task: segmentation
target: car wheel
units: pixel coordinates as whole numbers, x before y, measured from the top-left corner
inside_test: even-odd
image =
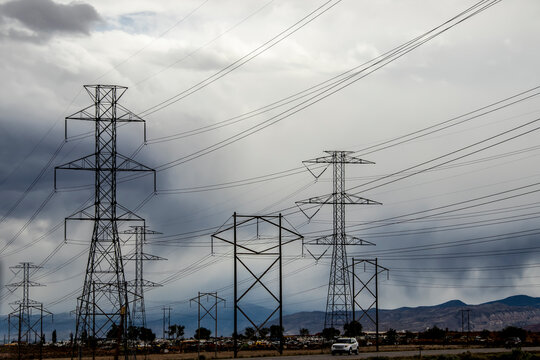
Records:
[[[335,352],[331,352],[332,356],[335,356],[337,354]]]
[[[350,349],[349,348],[348,355],[352,355],[352,350]]]

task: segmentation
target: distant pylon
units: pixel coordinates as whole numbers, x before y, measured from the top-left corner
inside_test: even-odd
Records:
[[[53,314],[44,308],[42,303],[30,299],[29,291],[30,287],[40,287],[44,285],[30,280],[30,270],[41,268],[29,262],[21,262],[20,264],[9,268],[18,276],[22,271],[22,279],[21,281],[5,285],[12,293],[18,288],[22,288],[22,299],[14,302],[10,303],[13,311],[8,314],[8,338],[11,337],[12,318],[17,319],[18,343],[24,342],[28,344],[32,342],[32,336],[34,337],[33,341],[37,342],[38,337],[41,344],[43,337],[43,314],[51,315]],[[33,310],[40,314],[33,314]]]
[[[82,357],[82,347],[90,344],[94,352],[96,342],[106,338],[111,330],[116,329],[117,346],[123,345],[125,359],[128,357],[127,329],[130,324],[128,289],[125,277],[118,231],[118,221],[145,221],[116,202],[117,172],[143,172],[150,171],[154,173],[154,192],[155,190],[155,171],[117,152],[117,123],[138,122],[145,124],[144,120],[118,104],[119,100],[128,88],[114,85],[86,85],[85,89],[95,103],[66,118],[66,139],[67,137],[67,120],[80,120],[93,122],[95,127],[95,151],[91,154],[55,168],[55,189],[56,187],[56,169],[93,171],[95,175],[95,197],[94,204],[70,216],[65,220],[90,220],[94,223],[84,284],[81,295],[78,300],[74,347],[79,349],[78,356]]]
[[[145,226],[132,226],[131,229],[121,232],[124,234],[135,234],[135,251],[132,253],[125,256],[124,259],[128,261],[133,260],[135,261],[135,279],[131,281],[128,281],[128,285],[133,288],[132,319],[133,326],[146,327],[146,320],[144,296],[144,288],[158,287],[163,285],[148,280],[144,280],[143,273],[143,265],[144,261],[155,260],[167,260],[161,257],[144,253],[143,247],[146,242],[146,234],[160,234],[162,233],[150,230]]]
[[[197,331],[200,332],[201,326],[201,321],[208,315],[214,322],[214,355],[217,359],[218,318],[218,303],[222,302],[225,304],[226,300],[218,296],[216,292],[198,292],[198,296],[190,299],[190,306],[192,302],[196,302],[198,307],[198,316]],[[198,357],[200,357],[200,351],[201,337],[199,333],[198,340],[198,344],[197,349]],[[206,306],[200,299],[206,297]],[[213,298],[214,301],[209,303],[209,298]],[[201,307],[203,311],[201,314]]]
[[[349,322],[352,306],[352,301],[346,245],[375,245],[369,242],[347,235],[345,227],[345,205],[369,205],[381,203],[350,194],[345,192],[345,164],[372,164],[374,163],[349,155],[353,152],[343,151],[324,151],[329,155],[302,162],[317,179],[331,163],[333,170],[333,193],[295,202],[309,219],[315,215],[308,216],[301,206],[309,204],[317,204],[322,205],[333,204],[333,233],[319,238],[305,244],[323,245],[332,246],[331,264],[324,327],[338,328]],[[306,164],[328,164],[320,174],[316,175]]]
[[[162,337],[165,341],[165,339],[170,339],[170,314],[172,309],[173,308],[164,306],[165,307],[162,307],[163,312],[162,331]],[[167,334],[167,337],[164,335]]]

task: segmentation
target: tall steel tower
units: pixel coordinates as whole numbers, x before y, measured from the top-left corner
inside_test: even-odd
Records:
[[[56,170],[85,170],[94,172],[95,182],[95,197],[94,204],[70,216],[65,220],[88,220],[94,223],[82,295],[78,298],[74,347],[78,347],[81,357],[81,347],[96,343],[99,339],[104,339],[112,328],[116,329],[117,341],[123,345],[126,358],[127,356],[127,328],[130,322],[128,299],[128,289],[125,277],[118,231],[118,221],[142,221],[144,220],[117,203],[117,172],[143,172],[150,171],[154,173],[154,192],[155,190],[155,171],[117,152],[117,127],[119,123],[140,122],[146,125],[143,120],[117,103],[128,88],[112,85],[88,85],[84,87],[93,101],[93,104],[66,118],[66,139],[67,137],[67,120],[93,121],[95,129],[95,151],[91,154],[55,168],[55,189],[56,187]]]
[[[311,198],[297,202],[297,205],[315,204],[324,205],[333,204],[333,233],[306,243],[318,245],[328,245],[332,247],[331,263],[324,328],[332,327],[338,328],[349,322],[352,309],[352,297],[347,257],[347,245],[373,245],[373,244],[346,234],[345,221],[346,223],[345,210],[346,205],[371,205],[380,203],[351,194],[345,193],[345,164],[374,164],[372,162],[351,156],[352,152],[344,151],[324,151],[329,155],[302,162],[307,166],[307,164],[325,164],[332,165],[333,171],[333,192],[330,194]]]
[[[146,327],[146,319],[144,297],[144,288],[158,287],[163,285],[148,280],[144,280],[143,273],[143,265],[144,261],[155,260],[165,260],[165,258],[144,253],[143,248],[146,241],[146,235],[149,234],[162,234],[161,233],[147,229],[147,226],[132,226],[131,229],[121,232],[125,234],[135,234],[135,251],[132,253],[125,256],[124,259],[128,261],[135,260],[135,280],[128,281],[128,285],[133,289],[132,318],[133,326]]]

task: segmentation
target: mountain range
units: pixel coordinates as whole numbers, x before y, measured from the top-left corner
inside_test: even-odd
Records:
[[[379,330],[383,332],[391,328],[397,330],[422,331],[430,327],[436,326],[443,329],[456,330],[461,330],[462,322],[462,310],[468,310],[471,331],[492,330],[500,330],[507,326],[517,326],[537,332],[540,328],[540,298],[523,295],[517,295],[476,305],[470,305],[458,300],[453,300],[440,304],[431,306],[405,307],[389,310],[379,309]],[[310,311],[308,312],[297,312],[283,315],[283,323],[286,334],[298,334],[300,328],[306,328],[312,333],[320,332],[324,324],[324,311]],[[47,318],[44,323],[44,331],[46,335],[46,339],[50,339],[50,332],[56,328],[59,339],[67,339],[74,328],[75,318],[68,313],[55,314],[53,323]],[[185,325],[185,337],[192,337],[197,327],[197,308],[193,307],[189,313],[171,313],[170,324]],[[231,306],[225,307],[218,307],[218,335],[229,336],[233,333],[233,310]],[[274,310],[253,304],[244,306],[243,310],[251,317],[255,323],[260,323]],[[162,337],[163,319],[163,314],[159,312],[147,313],[147,326],[151,328],[158,337]],[[214,321],[207,315],[200,325],[214,331]],[[240,314],[238,329],[240,333],[247,327],[252,325]],[[374,325],[365,317],[360,320],[365,330],[375,330]],[[0,332],[7,335],[7,321],[1,321],[0,326]],[[277,319],[274,315],[267,325],[277,324]],[[467,329],[467,312],[463,312],[465,329]],[[367,313],[374,318],[374,309]],[[12,330],[12,337],[17,332]]]

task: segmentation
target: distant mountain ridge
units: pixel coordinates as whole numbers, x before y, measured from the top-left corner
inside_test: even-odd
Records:
[[[435,326],[445,329],[456,330],[461,330],[461,309],[470,309],[470,316],[471,330],[499,330],[507,326],[515,326],[534,329],[540,325],[540,298],[523,295],[518,295],[476,305],[470,305],[458,300],[451,300],[438,305],[413,307],[405,307],[389,310],[379,309],[379,327],[382,332],[392,328],[398,330],[422,331],[427,328]],[[313,312],[300,312],[284,316],[284,328],[290,333],[295,333],[294,329],[303,327],[308,329],[312,332],[319,332],[324,323],[324,312],[320,311]],[[374,330],[374,326],[366,321],[360,321],[366,330]],[[373,310],[369,315],[375,315]]]
[[[470,309],[471,330],[499,330],[507,326],[516,326],[532,330],[540,329],[540,298],[523,295],[517,295],[476,305],[470,305],[458,300],[451,300],[438,305],[400,308],[379,311],[379,325],[380,331],[385,331],[391,328],[398,330],[422,331],[435,325],[442,329],[461,330],[461,309]],[[300,328],[306,328],[312,333],[320,332],[323,328],[325,313],[321,311],[303,311],[283,315],[283,322],[286,334],[298,334]],[[54,314],[54,324],[47,320],[44,329],[46,339],[50,339],[50,334],[54,328],[58,331],[58,339],[67,339],[74,328],[75,318],[68,313]],[[185,337],[192,337],[197,326],[196,307],[190,313],[171,313],[171,324],[179,324],[186,326]],[[218,335],[230,336],[233,330],[233,309],[229,306],[225,308],[219,308],[218,325]],[[147,313],[147,322],[159,338],[162,336],[163,319],[161,313]],[[244,310],[253,315],[259,321],[264,320],[270,310],[257,305],[246,305]],[[241,332],[251,324],[240,315],[239,320],[239,331]],[[0,332],[7,334],[7,321],[1,321],[0,326]],[[374,327],[365,321],[361,321],[365,330],[374,330]],[[210,328],[214,333],[213,324],[203,323],[202,326]],[[277,323],[275,316],[266,326]]]
[[[524,295],[515,295],[517,296],[512,296],[504,299],[498,300],[493,301],[482,304],[483,305],[498,303],[502,303],[511,306],[536,306],[536,307],[540,306],[540,298],[536,297],[532,297]]]

